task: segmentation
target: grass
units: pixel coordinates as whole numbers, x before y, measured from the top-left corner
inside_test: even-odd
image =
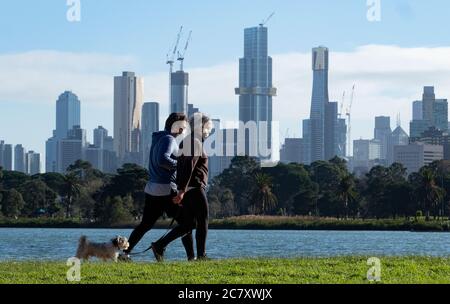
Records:
[[[342,257],[338,258],[307,258],[285,259],[236,259],[201,262],[168,262],[160,264],[156,263],[107,263],[93,262],[82,264],[81,271],[81,284],[136,284],[140,283],[151,284],[282,284],[368,284],[367,273],[371,266],[367,266],[367,257]],[[399,284],[450,283],[450,258],[404,257],[399,258],[385,257],[381,259],[381,283],[388,284]],[[69,268],[62,262],[1,262],[0,267],[0,284],[76,284],[80,283],[68,283],[66,279],[66,273]]]
[[[333,218],[325,218],[307,217],[299,216],[295,217],[279,216],[241,216],[223,219],[212,219],[210,222],[210,229],[235,229],[258,230],[351,230],[374,231],[372,230],[394,231],[431,231],[435,232],[450,231],[450,221],[447,219],[426,221],[422,218],[415,220],[414,218],[408,219],[362,219],[350,219],[346,220]],[[53,219],[43,218],[27,219],[24,218],[20,219],[0,219],[0,227],[27,228],[130,228],[134,228],[138,222],[110,225],[104,225],[97,223],[90,223],[84,222],[78,219]],[[166,220],[157,222],[156,228],[166,228],[169,224],[171,220]]]

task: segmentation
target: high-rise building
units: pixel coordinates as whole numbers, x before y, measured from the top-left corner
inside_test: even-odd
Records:
[[[94,146],[98,148],[103,149],[105,148],[105,142],[108,137],[108,130],[101,126],[97,127],[99,128],[94,129],[93,133],[94,135]]]
[[[142,147],[141,151],[143,152],[143,161],[144,167],[148,167],[149,158],[150,150],[152,143],[152,137],[153,133],[159,131],[159,103],[155,102],[148,102],[144,103],[142,113]]]
[[[310,120],[311,158],[311,162],[321,160],[325,160],[325,122],[327,105],[329,101],[328,88],[328,78],[329,56],[329,49],[324,47],[319,47],[312,50],[313,86],[311,104]]]
[[[285,138],[285,142],[280,151],[280,161],[287,164],[292,163],[303,163],[303,155],[304,139],[302,138]]]
[[[104,163],[103,159],[104,153],[104,149],[100,148],[95,145],[88,145],[84,150],[84,160],[88,161],[92,166],[94,168],[101,171],[104,171],[103,165]]]
[[[183,113],[188,114],[188,96],[189,78],[189,74],[181,70],[175,72],[171,74],[171,94],[170,109],[171,113]]]
[[[422,167],[430,164],[435,161],[442,160],[444,156],[443,146],[437,145],[430,145],[419,142],[416,142],[411,144],[403,146],[394,146],[394,160],[395,162],[403,164],[409,174],[419,171]]]
[[[353,154],[352,165],[354,169],[359,172],[368,172],[373,166],[377,165],[381,155],[381,142],[375,139],[371,140],[366,140],[360,139],[362,140],[353,140]]]
[[[64,139],[58,140],[57,153],[57,157],[58,161],[57,166],[57,172],[61,173],[65,173],[68,167],[76,162],[76,161],[85,159],[84,152],[87,144],[86,139],[86,131],[80,128],[80,126],[76,126],[68,132],[68,136]]]
[[[321,46],[312,50],[313,87],[312,92],[311,104],[309,136],[310,140],[310,162],[322,160],[328,160],[336,156],[343,156],[340,147],[342,144],[341,140],[343,136],[342,127],[343,122],[338,120],[338,107],[336,102],[329,102],[328,85],[329,55],[329,50],[325,47]]]
[[[69,130],[70,130],[75,126],[80,126],[80,101],[77,96],[73,93],[69,91],[66,91],[60,95],[56,103],[56,135],[57,139],[61,139],[66,137]]]
[[[138,148],[139,147],[141,123],[141,116],[143,100],[143,79],[135,76],[135,73],[131,72],[123,72],[122,76],[118,76],[114,78],[114,147],[119,159],[122,164],[129,153],[139,153]]]
[[[260,159],[270,159],[273,155],[269,157],[260,157],[262,153],[260,149],[272,150],[272,99],[276,94],[276,88],[273,87],[272,80],[272,59],[268,54],[268,28],[262,25],[257,27],[247,28],[244,31],[244,57],[239,60],[239,88],[235,88],[235,92],[239,97],[239,120],[245,124],[249,122],[255,122],[258,128],[258,133],[250,137],[250,132],[246,130],[245,142],[246,154],[254,154],[249,151],[256,151],[258,155],[249,155],[259,157]]]
[[[387,153],[387,165],[390,165],[394,163],[394,147],[397,146],[404,146],[409,144],[409,137],[407,133],[400,127],[402,126],[397,126],[397,128],[392,132],[388,138]]]
[[[3,169],[8,171],[12,171],[13,167],[12,149],[12,145],[8,144],[5,144],[4,141],[0,141],[0,167],[3,167]]]
[[[450,160],[450,135],[446,132],[444,132],[433,127],[423,132],[421,137],[419,138],[411,138],[411,143],[416,142],[421,142],[426,144],[435,145],[439,145],[443,146],[444,152],[444,159],[446,160]]]
[[[26,152],[23,146],[21,145],[16,145],[14,149],[14,170],[18,172],[26,173],[25,160],[25,154]]]
[[[33,151],[26,152],[25,159],[26,174],[31,175],[41,174],[40,161],[40,154]]]
[[[380,159],[385,160],[387,159],[388,149],[388,141],[390,134],[391,136],[392,130],[390,124],[390,117],[381,116],[379,117],[375,117],[374,139],[379,140],[381,144],[381,154]]]
[[[347,123],[345,118],[338,118],[338,128],[337,126],[338,134],[338,152],[337,156],[341,158],[346,158],[347,154]]]
[[[304,148],[303,159],[302,163],[309,165],[311,162],[311,141],[310,132],[311,126],[310,121],[311,120],[307,119],[302,121],[302,131],[304,142]]]
[[[194,114],[199,112],[199,108],[196,107],[192,104],[188,104],[188,114],[187,112],[188,117],[192,117],[193,115]]]
[[[45,166],[46,172],[58,172],[58,151],[57,153],[58,146],[58,142],[63,139],[67,138],[69,130],[70,130],[76,126],[80,126],[80,116],[81,110],[80,101],[76,94],[70,91],[66,91],[61,94],[56,102],[56,127],[53,132],[53,136],[46,141],[46,155]]]
[[[447,99],[436,99],[435,94],[434,87],[430,86],[425,86],[423,94],[422,101],[415,101],[413,104],[413,119],[410,124],[410,136],[413,138],[420,138],[423,132],[433,127],[444,132],[448,131],[448,103]],[[422,105],[422,111],[418,108]]]

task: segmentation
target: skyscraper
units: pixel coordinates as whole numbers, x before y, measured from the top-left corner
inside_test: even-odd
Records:
[[[171,96],[170,107],[171,113],[177,112],[178,113],[183,113],[188,114],[188,96],[189,78],[189,74],[181,70],[175,72],[171,74]]]
[[[77,160],[81,160],[85,159],[84,154],[84,150],[87,144],[86,141],[86,131],[80,128],[80,126],[76,126],[69,131],[67,137],[58,141],[57,152],[57,157],[58,161],[57,166],[57,172],[61,173],[65,173],[70,165],[74,164]]]
[[[381,155],[380,159],[385,160],[387,159],[388,140],[390,135],[391,135],[392,131],[390,124],[390,117],[387,117],[382,116],[378,117],[375,117],[374,139],[379,140],[381,144]]]
[[[0,141],[0,167],[3,167],[3,169],[8,171],[12,171],[12,145],[8,144],[5,144],[4,141]]]
[[[141,115],[143,100],[143,79],[135,76],[135,73],[131,72],[123,72],[122,76],[118,76],[114,78],[114,147],[120,161],[122,162],[129,156],[126,154],[135,153],[139,153],[138,149],[139,145],[141,124]]]
[[[397,126],[397,127],[390,135],[388,139],[387,158],[388,163],[386,164],[391,165],[394,161],[394,148],[397,146],[401,146],[408,145],[409,143],[409,139],[408,134],[400,127],[402,126]]]
[[[413,119],[410,124],[410,136],[413,138],[417,138],[421,137],[422,133],[429,129],[433,127],[444,132],[448,130],[448,103],[447,99],[436,99],[434,89],[434,87],[430,86],[425,86],[423,93],[422,101],[417,101],[413,103]],[[421,103],[422,107],[422,112],[418,108]],[[421,119],[419,119],[421,113]]]
[[[58,172],[58,152],[57,150],[59,141],[63,139],[67,138],[69,130],[70,130],[75,126],[80,126],[80,119],[81,107],[79,98],[72,91],[66,91],[61,94],[56,102],[56,127],[53,132],[53,136],[46,141],[46,158],[45,162],[46,172]]]
[[[239,97],[239,120],[244,123],[254,122],[258,125],[263,127],[267,126],[267,131],[262,128],[258,128],[258,135],[250,138],[249,134],[246,134],[246,152],[250,152],[250,147],[255,148],[263,147],[267,149],[272,149],[272,99],[276,94],[276,89],[272,84],[272,59],[268,54],[268,28],[262,25],[257,27],[247,28],[244,31],[244,57],[239,60],[239,88],[235,88],[235,92]],[[259,132],[263,132],[267,134],[264,139],[259,139]],[[258,155],[250,155],[253,156],[260,156],[260,150]]]
[[[144,103],[142,113],[142,143],[143,161],[144,167],[148,167],[149,156],[152,143],[152,137],[153,133],[159,131],[159,103],[155,102],[148,102]]]
[[[26,173],[25,162],[25,150],[23,146],[21,145],[16,145],[14,149],[14,170],[19,172]]]
[[[33,151],[30,151],[26,153],[25,160],[26,174],[31,175],[39,174],[41,173],[40,162],[40,154]]]
[[[98,128],[94,129],[93,133],[94,135],[94,145],[98,148],[103,149],[105,145],[105,141],[108,136],[108,132],[104,127],[100,126]]]
[[[311,103],[311,108],[309,124],[310,151],[310,162],[322,160],[328,160],[343,153],[340,150],[340,140],[343,136],[339,130],[339,126],[342,127],[342,122],[338,121],[337,102],[329,102],[328,87],[329,51],[326,47],[321,46],[312,49],[313,85]]]

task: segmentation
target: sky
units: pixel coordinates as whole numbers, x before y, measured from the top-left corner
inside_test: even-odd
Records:
[[[330,100],[342,102],[344,90],[347,97],[343,103],[348,105],[351,88],[355,85],[354,102],[352,112],[352,139],[373,138],[374,117],[380,115],[391,116],[392,127],[396,127],[396,116],[400,113],[402,127],[408,132],[412,109],[411,102],[421,98],[423,86],[434,85],[437,98],[450,98],[450,36],[447,32],[450,2],[446,0],[380,0],[380,21],[372,22],[367,19],[368,0],[311,0],[234,0],[220,1],[194,0],[189,1],[173,0],[81,0],[81,21],[69,22],[67,18],[67,0],[1,0],[0,6],[0,138],[11,144],[22,144],[29,150],[45,153],[45,140],[50,137],[55,126],[55,104],[59,94],[70,89],[81,99],[81,125],[87,130],[90,142],[93,129],[100,125],[113,132],[113,77],[132,70],[145,79],[144,101],[156,101],[161,103],[161,121],[168,112],[168,69],[165,56],[173,44],[180,25],[193,32],[190,47],[186,55],[185,68],[190,74],[189,101],[211,116],[226,121],[236,121],[238,117],[238,97],[234,95],[234,89],[238,84],[238,59],[243,56],[243,28],[256,26],[274,11],[275,16],[268,22],[269,34],[269,52],[273,59],[273,80],[279,94],[274,100],[274,120],[280,122],[280,137],[301,137],[301,121],[309,116],[312,86],[311,49],[322,44],[330,49]]]

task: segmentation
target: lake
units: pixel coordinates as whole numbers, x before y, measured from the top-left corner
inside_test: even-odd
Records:
[[[450,233],[427,233],[363,231],[359,232],[329,231],[272,231],[238,230],[210,230],[208,235],[207,252],[210,257],[216,259],[250,257],[325,257],[355,255],[364,256],[401,256],[412,255],[450,257]],[[79,236],[85,234],[91,241],[105,242],[117,235],[129,236],[131,229],[34,229],[0,228],[0,260],[64,260],[75,255]],[[166,260],[182,260],[186,257],[180,240],[176,240],[166,251]],[[135,252],[143,250],[167,231],[165,230],[151,230],[136,247]],[[151,251],[145,254],[133,257],[135,261],[152,261],[153,257]]]

